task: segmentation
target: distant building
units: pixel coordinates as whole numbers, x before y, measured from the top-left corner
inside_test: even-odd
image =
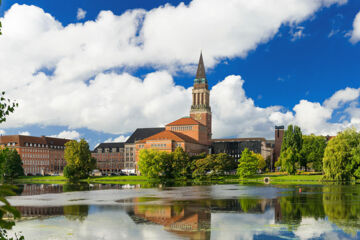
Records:
[[[215,154],[221,153],[225,153],[231,156],[236,159],[240,159],[242,151],[246,148],[255,153],[259,153],[263,156],[265,160],[268,158],[272,159],[273,151],[273,143],[270,141],[268,141],[264,138],[236,138],[232,139],[212,139],[211,152]]]
[[[0,136],[0,146],[5,147],[16,149],[21,157],[25,174],[38,174],[57,173],[61,173],[66,164],[64,156],[65,143],[71,140],[43,136],[41,137],[28,136],[18,135],[9,135],[5,136]]]
[[[102,143],[97,146],[92,153],[92,155],[97,161],[97,169],[102,172],[101,173],[105,174],[121,172],[120,171],[125,168],[124,155],[124,144],[123,142],[119,142],[117,143]]]

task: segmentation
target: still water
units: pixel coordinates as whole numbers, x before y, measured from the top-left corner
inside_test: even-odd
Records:
[[[13,231],[22,233],[26,239],[136,239],[288,239],[360,239],[360,185],[302,185],[294,186],[272,185],[224,185],[169,187],[162,186],[150,188],[146,188],[136,185],[83,185],[79,186],[43,185],[32,185],[19,185],[18,195],[8,198],[12,205],[16,206],[22,213],[22,219],[17,221]]]

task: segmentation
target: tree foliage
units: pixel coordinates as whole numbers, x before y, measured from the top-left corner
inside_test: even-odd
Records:
[[[316,136],[312,134],[312,135],[307,136],[303,135],[303,142],[302,147],[300,153],[301,156],[300,161],[300,166],[306,168],[304,169],[310,168],[314,169],[316,171],[322,171],[322,160],[323,158],[326,145],[326,138],[322,136]]]
[[[259,153],[255,153],[255,155],[258,160],[258,169],[260,170],[264,170],[266,166],[267,165],[265,160],[263,156]]]
[[[334,180],[338,181],[355,179],[356,178],[360,178],[360,134],[354,129],[348,129],[338,134],[335,138],[333,138],[329,141],[325,149],[323,161],[324,178],[328,180]]]
[[[296,168],[295,163],[299,161],[300,157],[300,150],[301,152],[303,142],[301,129],[297,126],[289,125],[287,130],[285,131],[281,149],[280,157],[279,159],[281,166],[282,171],[286,171],[290,174],[295,174],[296,172]]]
[[[88,177],[90,172],[96,167],[96,159],[91,156],[91,154],[88,143],[82,138],[79,142],[75,140],[70,141],[65,144],[65,148],[64,157],[67,163],[64,169],[64,176],[71,180],[83,179]]]
[[[150,149],[144,149],[140,151],[139,156],[139,169],[142,175],[155,179],[164,179],[183,178],[187,178],[191,173],[191,162],[190,158],[186,152],[179,146],[175,151],[171,153]]]
[[[24,175],[24,171],[22,166],[22,162],[20,156],[16,150],[12,149],[5,148],[0,150],[0,162],[1,166],[0,170],[3,176],[7,178],[15,178]]]
[[[217,154],[210,154],[208,155],[204,158],[194,161],[193,166],[193,170],[194,168],[193,174],[192,174],[194,178],[199,178],[207,176],[207,177],[218,176],[224,175],[227,172],[229,172],[236,169],[236,162],[234,158],[225,153],[221,153]]]
[[[255,174],[258,168],[259,163],[256,154],[250,151],[249,149],[245,148],[246,149],[242,152],[241,157],[239,160],[239,164],[238,166],[237,173],[240,178],[244,178],[249,177]]]

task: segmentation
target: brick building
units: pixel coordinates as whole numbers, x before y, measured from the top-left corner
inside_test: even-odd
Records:
[[[273,156],[274,154],[273,161],[273,165],[272,165],[273,167],[278,160],[280,156],[281,148],[283,140],[284,134],[284,126],[275,126],[275,140],[274,151]]]
[[[115,173],[119,172],[125,168],[124,148],[124,144],[123,142],[119,142],[117,143],[102,143],[97,146],[92,153],[92,155],[97,161],[97,168],[100,172],[104,174]]]
[[[205,73],[205,69],[202,55],[201,53],[200,57],[192,94],[193,99],[189,117],[181,118],[166,125],[165,130],[136,142],[136,161],[138,161],[138,154],[140,150],[145,149],[159,149],[157,150],[172,152],[178,147],[182,147],[189,155],[196,155],[205,152],[209,152],[211,141],[211,123],[210,92],[208,89],[208,84]]]
[[[65,143],[71,140],[43,136],[39,137],[18,135],[9,135],[5,136],[0,136],[0,147],[6,147],[16,149],[21,157],[25,174],[40,174],[61,173],[66,164],[64,156]]]

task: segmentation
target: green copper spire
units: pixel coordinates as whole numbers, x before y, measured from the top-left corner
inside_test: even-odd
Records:
[[[197,70],[196,77],[194,83],[195,84],[203,83],[207,83],[207,81],[206,77],[204,64],[203,59],[202,52],[201,52],[199,61]]]

